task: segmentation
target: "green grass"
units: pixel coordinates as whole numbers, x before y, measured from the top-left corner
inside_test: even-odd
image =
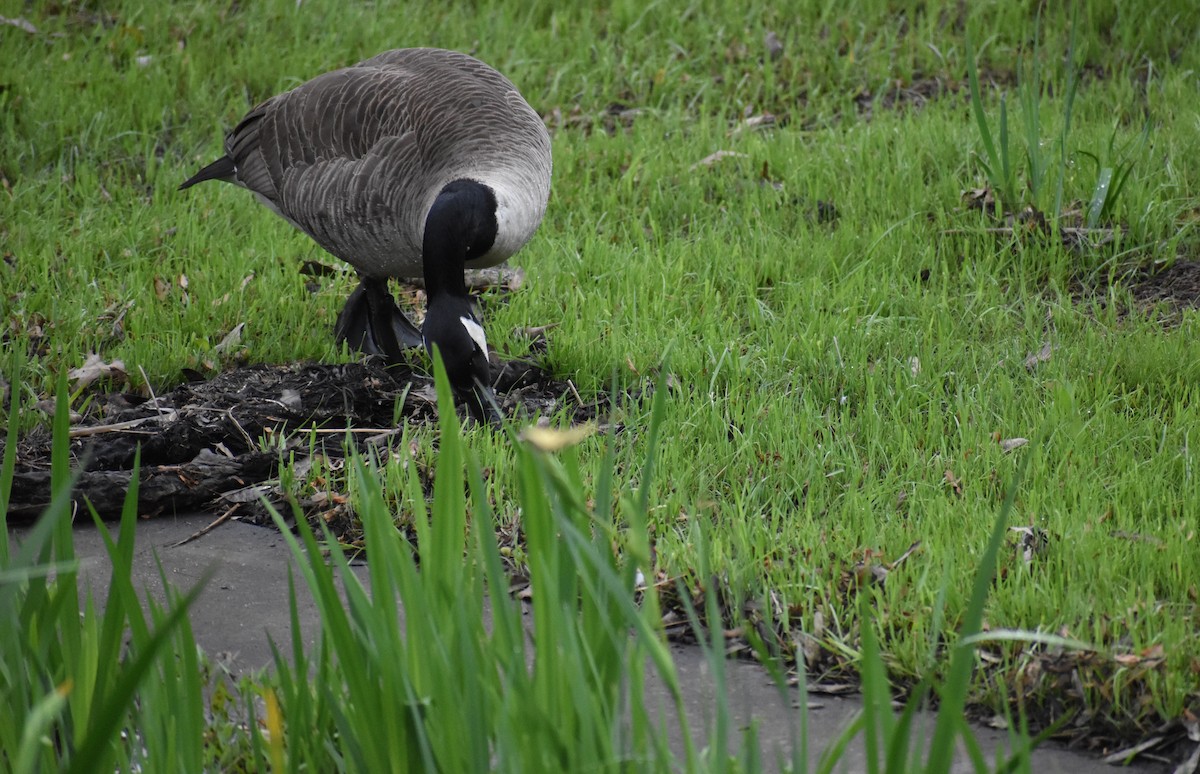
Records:
[[[862,596],[893,678],[910,685],[947,667],[947,653],[930,662],[928,645],[940,636],[935,609],[953,630],[963,622],[971,579],[1016,467],[1027,464],[1011,521],[1045,530],[1049,543],[1027,566],[1017,548],[1003,548],[985,619],[990,628],[1069,634],[1098,648],[1071,708],[1093,711],[1093,728],[1132,737],[1199,705],[1195,479],[1189,441],[1197,416],[1196,312],[1187,310],[1168,329],[1109,282],[1130,266],[1194,256],[1200,144],[1194,107],[1200,13],[1176,2],[1151,2],[1134,14],[1105,2],[1080,3],[1074,60],[1081,69],[1063,166],[1063,202],[1089,209],[1098,173],[1087,152],[1115,167],[1149,122],[1148,140],[1107,217],[1128,227],[1101,251],[1082,252],[986,232],[993,222],[961,205],[961,191],[983,185],[982,148],[966,82],[966,33],[978,48],[983,106],[996,121],[999,83],[1009,88],[1033,46],[1036,3],[972,4],[961,18],[956,3],[740,4],[615,3],[606,9],[492,1],[448,12],[441,6],[277,1],[235,6],[110,3],[99,13],[78,5],[0,3],[0,16],[28,18],[39,34],[0,27],[0,238],[0,315],[5,347],[29,353],[28,377],[12,387],[31,404],[90,351],[123,361],[136,388],[170,386],[184,367],[221,369],[234,361],[212,349],[237,324],[247,322],[242,357],[254,363],[338,358],[329,331],[352,278],[305,278],[296,271],[303,259],[331,260],[240,191],[214,185],[176,194],[177,183],[218,152],[219,136],[254,102],[323,71],[399,45],[437,45],[471,51],[507,72],[541,113],[565,117],[554,129],[555,182],[543,230],[517,259],[530,278],[508,303],[487,306],[488,339],[504,353],[525,351],[513,328],[555,322],[545,362],[588,398],[611,384],[632,391],[654,382],[666,351],[677,383],[664,410],[662,454],[647,510],[658,570],[697,584],[702,528],[712,563],[737,595],[781,598],[785,629],[821,633],[823,669],[845,666],[859,650]],[[1020,670],[1047,652],[1035,643],[986,644],[1001,661],[975,683],[971,700],[995,704],[1007,698],[1052,706],[1070,686]],[[1057,8],[1041,13],[1039,134],[1052,143],[1063,133],[1069,17]],[[506,436],[472,431],[468,444],[490,471],[486,486],[499,523],[520,522],[518,454]],[[620,409],[615,464],[619,479],[637,482],[649,407],[630,400]],[[919,540],[921,548],[865,595],[843,581],[857,561],[892,561]],[[883,95],[933,77],[947,90],[925,104],[888,109]],[[583,484],[600,497],[603,443],[588,440],[578,450]],[[401,471],[386,470],[382,486],[408,523],[419,521]],[[1132,670],[1115,661],[1159,647],[1163,663]],[[745,114],[778,116],[773,129],[739,131]],[[1044,439],[1005,454],[993,436]],[[607,114],[613,104],[640,109],[627,128]],[[1027,128],[1021,99],[1008,100],[1009,124]],[[770,29],[786,46],[774,62],[761,42]],[[837,206],[835,224],[813,218],[818,199]],[[1099,286],[1103,307],[1077,295],[1079,281]],[[1058,147],[1047,146],[1047,185],[1057,180]],[[748,154],[692,168],[718,149]],[[432,429],[413,429],[414,441],[432,455]],[[1030,370],[1023,362],[1048,342],[1052,355]]]
[[[551,770],[754,772],[763,770],[754,723],[742,732],[742,749],[734,756],[724,678],[725,646],[721,627],[712,627],[704,652],[714,679],[715,718],[698,750],[666,639],[656,587],[638,586],[637,572],[651,561],[646,512],[666,394],[655,397],[641,484],[615,499],[586,500],[578,458],[568,446],[554,455],[532,444],[518,447],[517,471],[531,554],[532,625],[509,593],[479,462],[465,445],[443,370],[439,366],[440,452],[433,498],[416,516],[416,542],[410,545],[393,527],[374,462],[352,459],[371,561],[365,583],[351,570],[346,552],[326,529],[321,542],[303,517],[294,538],[281,515],[273,514],[320,614],[316,644],[308,647],[299,621],[295,578],[289,575],[292,649],[275,648],[274,671],[230,684],[202,665],[186,613],[205,581],[181,597],[161,573],[169,605],[142,604],[133,586],[137,485],[129,489],[116,541],[97,519],[113,571],[102,613],[88,592],[82,609],[69,511],[70,477],[54,481],[54,502],[17,546],[0,545],[0,611],[6,647],[0,652],[0,713],[4,769],[22,773],[42,770],[89,771],[99,764],[120,771],[512,771]],[[895,717],[882,653],[870,629],[864,631],[861,659],[866,706],[824,752],[816,770],[833,771],[856,736],[865,736],[868,772],[948,771],[957,740],[965,742],[975,771],[991,771],[963,715],[985,603],[1016,487],[1013,483],[979,565],[960,646],[955,648],[948,680],[925,680]],[[927,757],[911,722],[936,684],[943,707]],[[666,686],[679,731],[671,744],[662,707],[656,716],[642,691],[651,672]],[[66,473],[69,393],[60,383],[55,418],[54,467]],[[1029,736],[1022,728],[997,760],[996,770],[1031,771]],[[803,694],[788,763],[792,772],[808,771]],[[757,642],[786,706],[790,699],[780,664]],[[10,495],[11,464],[0,471],[0,504]],[[708,619],[720,616],[715,587],[704,596]],[[614,480],[612,454],[600,467],[603,480]],[[695,633],[705,635],[693,608],[688,606]],[[407,486],[423,489],[413,466]]]

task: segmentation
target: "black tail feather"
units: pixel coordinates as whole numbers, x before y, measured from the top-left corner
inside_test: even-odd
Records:
[[[198,183],[214,179],[232,181],[236,172],[236,167],[232,159],[227,156],[223,156],[206,166],[179,186],[178,190],[182,191]]]

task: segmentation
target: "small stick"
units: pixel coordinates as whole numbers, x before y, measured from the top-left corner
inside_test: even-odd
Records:
[[[226,522],[239,507],[241,503],[233,505],[229,508],[218,518],[200,530],[188,537],[176,543],[170,545],[169,548],[176,548],[191,542],[207,534],[217,527]]]
[[[572,394],[575,398],[579,406],[582,407],[584,403],[575,386],[572,380],[568,379],[567,384]]]
[[[148,421],[155,420],[160,420],[162,416],[152,416],[106,425],[102,425],[86,427],[79,427],[70,429],[69,434],[69,438],[75,438],[101,434],[111,432],[117,432],[134,428]]]

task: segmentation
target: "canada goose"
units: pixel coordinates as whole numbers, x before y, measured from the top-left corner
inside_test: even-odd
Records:
[[[210,179],[228,181],[252,191],[262,203],[314,239],[325,250],[355,267],[361,279],[336,321],[335,337],[355,348],[396,362],[402,358],[401,345],[439,350],[456,395],[465,401],[476,419],[497,419],[484,331],[465,284],[464,267],[489,267],[503,262],[529,241],[544,215],[549,193],[552,163],[549,135],[542,121],[509,80],[484,63],[462,53],[430,48],[390,50],[351,67],[326,73],[254,107],[224,139],[225,154],[184,182],[180,190]],[[424,326],[418,330],[397,307],[387,285],[388,279],[423,276],[428,302]]]

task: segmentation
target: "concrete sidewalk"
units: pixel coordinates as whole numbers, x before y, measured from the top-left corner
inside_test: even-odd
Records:
[[[162,597],[156,554],[170,583],[178,590],[191,588],[210,567],[216,573],[193,607],[191,617],[196,640],[212,659],[221,661],[235,674],[267,667],[271,662],[268,636],[286,652],[291,641],[287,588],[287,568],[293,560],[283,538],[274,530],[233,522],[221,525],[208,534],[183,546],[171,547],[211,523],[212,516],[164,517],[139,522],[134,573],[134,586]],[[731,660],[726,667],[735,746],[740,740],[740,730],[752,719],[758,723],[763,759],[771,770],[778,751],[789,755],[795,710],[783,703],[765,671],[756,664]],[[703,729],[712,714],[714,686],[706,660],[698,648],[678,647],[672,648],[685,693],[687,713],[693,728]],[[861,705],[853,699],[812,695],[809,702],[810,757],[814,763],[819,752],[832,743]],[[74,538],[83,576],[100,602],[105,596],[110,566],[103,545],[94,526],[77,526]],[[1060,748],[1045,747],[1035,752],[1034,772],[1112,772],[1112,767]],[[312,643],[317,625],[316,607],[297,573],[300,590],[297,602],[305,641]],[[1002,731],[978,729],[977,736],[989,759],[1006,740]],[[848,752],[839,771],[854,772],[866,769],[860,743]],[[668,706],[667,696],[661,686],[649,685],[648,700]],[[967,759],[961,755],[954,771],[971,772]],[[1163,770],[1156,767],[1132,767],[1123,770],[1145,772]],[[361,566],[354,569],[364,579],[368,568]],[[925,727],[932,728],[932,717],[924,717]],[[801,700],[794,691],[790,703]]]

